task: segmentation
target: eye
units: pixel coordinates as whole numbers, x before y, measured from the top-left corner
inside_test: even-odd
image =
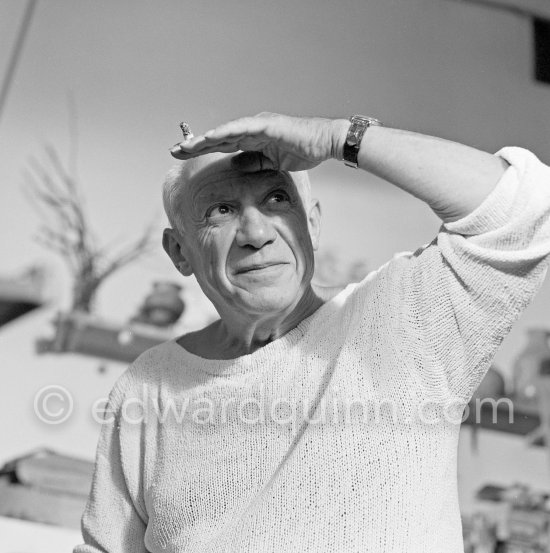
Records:
[[[231,214],[233,210],[231,206],[227,204],[218,204],[209,208],[206,214],[207,217],[212,218],[218,218],[225,217]]]
[[[269,195],[267,199],[269,203],[277,203],[289,202],[290,200],[288,193],[282,190],[277,190]]]

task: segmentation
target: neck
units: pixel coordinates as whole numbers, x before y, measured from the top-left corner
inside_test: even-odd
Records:
[[[311,315],[326,301],[335,295],[341,288],[308,288],[296,303],[284,312],[268,317],[245,318],[235,317],[224,317],[204,329],[184,335],[178,339],[178,343],[188,351],[196,355],[209,359],[233,359],[253,352],[282,336],[295,327],[303,320]]]
[[[252,353],[258,349],[281,337],[294,328],[303,320],[315,312],[325,301],[309,286],[296,304],[291,306],[285,311],[265,316],[251,317],[223,317],[212,327],[214,341],[217,345],[218,354],[222,354],[224,358],[233,358]]]
[[[188,351],[203,358],[220,360],[227,359],[234,359],[243,355],[250,354],[287,333],[312,314],[322,305],[336,295],[343,287],[328,288],[315,286],[308,288],[297,302],[286,311],[270,317],[244,318],[224,317],[201,330],[185,334],[178,339],[178,343]]]

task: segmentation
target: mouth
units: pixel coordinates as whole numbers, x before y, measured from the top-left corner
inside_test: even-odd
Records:
[[[279,269],[288,264],[287,262],[271,262],[267,263],[255,264],[248,265],[239,269],[235,271],[235,274],[254,274],[259,273],[263,271],[267,271],[277,269]]]

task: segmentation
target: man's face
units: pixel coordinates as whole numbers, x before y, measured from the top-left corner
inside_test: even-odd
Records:
[[[182,252],[203,290],[222,315],[234,313],[265,315],[275,314],[295,306],[310,283],[314,266],[313,251],[316,247],[319,218],[318,208],[303,191],[299,190],[288,174],[272,171],[243,174],[228,167],[223,170],[206,172],[201,176],[190,180],[182,196],[180,206],[184,229]]]

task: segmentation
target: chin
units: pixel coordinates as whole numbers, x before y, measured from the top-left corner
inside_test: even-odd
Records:
[[[264,314],[264,315],[281,313],[292,308],[298,303],[300,295],[300,290],[289,286],[286,290],[269,288],[269,287],[252,290],[246,290],[246,292],[239,294],[238,302],[247,313]]]

